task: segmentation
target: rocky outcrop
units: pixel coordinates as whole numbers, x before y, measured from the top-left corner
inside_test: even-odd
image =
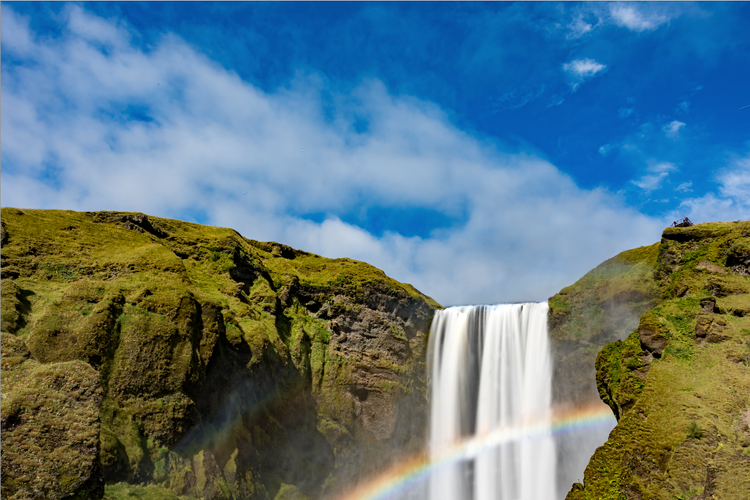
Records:
[[[85,363],[74,361],[42,364],[34,360],[21,339],[6,333],[0,338],[2,346],[2,415],[0,419],[3,441],[2,466],[3,498],[34,498],[63,499],[75,494],[82,498],[97,498],[104,494],[104,485],[99,462],[99,407],[102,391],[98,372]]]
[[[750,491],[750,433],[746,418],[750,411],[750,320],[744,312],[750,310],[750,279],[743,271],[745,250],[750,242],[750,222],[700,224],[689,228],[669,228],[664,231],[652,280],[659,290],[658,304],[643,315],[630,335],[604,347],[596,358],[596,379],[602,400],[610,406],[619,421],[605,445],[596,451],[585,472],[583,484],[575,484],[568,496],[568,500],[613,498],[648,499],[745,499]]]
[[[2,498],[194,498],[217,499],[315,498],[326,496],[422,447],[426,422],[425,340],[436,303],[411,287],[394,281],[370,265],[348,259],[327,259],[282,245],[248,240],[234,231],[131,213],[2,209]]]
[[[554,363],[553,388],[553,404],[559,409],[569,409],[585,407],[599,402],[599,392],[597,388],[595,363],[597,354],[608,343],[623,340],[639,325],[639,317],[662,300],[659,289],[653,277],[656,270],[659,244],[626,251],[600,265],[571,286],[564,289],[549,299],[549,316],[548,320]]]

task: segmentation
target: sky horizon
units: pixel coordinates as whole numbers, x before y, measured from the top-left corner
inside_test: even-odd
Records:
[[[125,210],[231,228],[252,239],[276,241],[328,257],[347,257],[372,263],[397,280],[411,284],[444,305],[545,300],[600,263],[626,249],[658,242],[662,230],[680,216],[697,222],[750,219],[750,31],[750,3],[416,3],[2,2],[2,78],[0,198],[3,206],[81,210]]]

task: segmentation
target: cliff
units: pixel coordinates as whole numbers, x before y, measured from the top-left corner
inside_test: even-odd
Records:
[[[553,404],[558,407],[583,407],[600,400],[596,380],[595,361],[598,353],[608,343],[623,340],[636,328],[641,315],[661,302],[659,287],[653,278],[657,265],[659,244],[626,251],[606,261],[590,272],[573,285],[565,288],[549,299],[549,314],[548,321],[554,361],[553,390]]]
[[[349,259],[328,259],[282,245],[246,239],[235,231],[130,213],[110,212],[85,213],[2,208],[2,230],[2,498],[15,499],[111,498],[298,499],[323,497],[422,447],[426,420],[425,342],[433,312],[439,305],[410,286],[396,282],[372,266]]]
[[[665,229],[660,244],[627,252],[597,268],[571,288],[550,299],[550,324],[562,353],[557,373],[568,375],[593,374],[592,366],[577,371],[567,358],[589,360],[601,339],[613,339],[596,355],[595,374],[599,395],[612,409],[619,422],[605,444],[597,450],[586,469],[583,484],[575,484],[566,499],[746,499],[750,490],[750,294],[750,222],[700,224],[692,227]],[[558,391],[558,398],[564,401],[577,400]],[[588,399],[592,391],[590,384],[584,391]]]

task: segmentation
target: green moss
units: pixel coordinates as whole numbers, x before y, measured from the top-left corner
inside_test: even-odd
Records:
[[[750,489],[750,462],[742,457],[750,440],[750,428],[744,420],[750,409],[750,372],[746,363],[746,329],[750,319],[744,316],[745,296],[750,290],[750,278],[730,273],[726,264],[730,248],[741,248],[750,232],[750,223],[700,224],[691,228],[665,230],[653,282],[660,288],[661,302],[641,317],[639,328],[624,341],[606,345],[597,358],[597,379],[601,396],[618,415],[619,421],[605,445],[597,450],[586,469],[584,484],[575,486],[568,495],[569,499],[625,498],[695,498],[709,491],[714,498],[742,499]],[[666,341],[661,359],[654,359],[641,350],[639,331],[663,337]],[[696,324],[709,328],[708,337],[697,337]]]
[[[588,273],[573,285],[565,288],[549,299],[551,336],[557,339],[584,341],[610,331],[612,336],[625,338],[621,330],[634,327],[626,321],[611,323],[612,317],[641,314],[656,304],[659,291],[653,279],[653,274],[656,268],[659,244],[626,251],[603,263]]]
[[[299,492],[295,486],[282,483],[279,488],[277,493],[274,498],[274,500],[312,500],[308,497]]]
[[[197,498],[188,496],[179,496],[170,490],[157,485],[135,485],[124,483],[119,483],[105,486],[105,491],[104,500],[131,500],[135,499],[142,500],[198,500]]]
[[[44,490],[57,497],[85,497],[92,493],[91,483],[99,480],[96,474],[98,425],[99,413],[97,407],[101,394],[96,371],[84,363],[73,361],[62,363],[41,364],[31,358],[22,340],[4,332],[0,338],[2,345],[2,405],[0,409],[3,421],[3,453],[2,470],[3,496],[29,496],[34,491]]]
[[[611,407],[618,420],[630,409],[644,388],[645,373],[641,370],[644,366],[643,358],[644,354],[636,331],[629,336],[625,341],[619,341],[606,345],[598,355],[596,361],[596,377],[601,399]]]
[[[234,454],[240,440],[275,465],[295,457],[301,470],[315,470],[321,484],[330,472],[327,465],[309,465],[291,443],[289,424],[268,400],[283,394],[308,394],[318,410],[309,410],[306,433],[315,433],[315,411],[337,454],[357,447],[357,415],[350,391],[356,370],[368,366],[369,361],[334,349],[331,322],[338,315],[356,315],[364,307],[368,294],[377,293],[390,298],[433,309],[441,306],[409,285],[399,283],[368,264],[348,259],[328,259],[280,245],[245,239],[235,231],[124,212],[81,212],[3,209],[3,271],[12,270],[2,282],[3,339],[7,330],[18,335],[10,340],[24,346],[3,357],[3,414],[11,415],[20,405],[13,388],[25,378],[7,378],[16,368],[30,364],[29,356],[50,366],[77,362],[98,376],[99,396],[98,419],[99,463],[107,482],[106,497],[134,496],[164,498],[216,495],[220,497],[269,497],[262,484],[263,474],[278,474],[290,495],[293,472],[271,464],[261,473],[249,458]],[[410,358],[423,356],[426,331],[416,333],[393,322],[392,335],[411,352],[403,361],[377,359],[379,369],[391,371],[398,381],[380,386],[383,391],[418,394],[425,389],[410,379],[424,368]],[[238,417],[214,422],[231,384],[237,382],[228,375],[205,390],[208,380],[223,370],[241,375],[242,382],[258,389],[258,399],[228,404]],[[87,494],[69,473],[60,472],[64,487]],[[186,447],[177,446],[189,431],[200,437]],[[3,438],[4,459],[15,452]],[[3,472],[3,488],[13,480]],[[207,492],[196,490],[198,481]]]

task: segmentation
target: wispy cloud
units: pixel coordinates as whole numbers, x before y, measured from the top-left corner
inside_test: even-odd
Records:
[[[710,192],[700,197],[683,200],[679,207],[673,212],[672,216],[677,217],[685,215],[689,216],[694,222],[743,220],[750,220],[750,153],[735,159],[724,168],[720,169],[715,179],[718,184],[718,192]]]
[[[606,66],[596,62],[595,60],[586,58],[588,59],[582,59],[574,60],[569,63],[564,64],[564,70],[574,76],[581,78],[590,78],[605,68]]]
[[[629,117],[634,111],[634,109],[632,108],[627,108],[623,107],[618,109],[618,117],[622,119]]]
[[[677,112],[686,113],[689,111],[690,107],[690,102],[688,101],[683,101],[679,103],[678,104],[676,110]]]
[[[369,261],[400,281],[410,282],[444,304],[546,298],[603,260],[624,249],[657,240],[661,223],[623,205],[621,200],[602,189],[583,190],[552,164],[529,152],[506,152],[500,143],[477,138],[457,128],[436,104],[406,95],[393,95],[383,83],[373,79],[343,93],[319,74],[302,74],[281,88],[266,93],[211,60],[174,35],[167,35],[146,51],[130,42],[130,28],[89,14],[77,5],[68,6],[60,39],[39,38],[8,4],[2,4],[2,50],[19,63],[2,65],[2,199],[5,206],[46,208],[136,210],[168,217],[197,217],[205,223],[233,227],[251,238],[278,241],[331,257],[349,257]],[[389,230],[377,235],[365,225],[345,222],[352,214],[375,207],[394,211],[416,209],[439,213],[452,223],[418,238]],[[585,61],[571,70],[589,78],[602,69]],[[325,214],[324,219],[308,220],[311,213]],[[613,219],[630,222],[613,228]]]
[[[614,3],[609,6],[609,12],[612,22],[618,26],[623,27],[635,32],[651,31],[655,30],[661,25],[670,21],[671,17],[662,9],[658,10],[649,4]]]
[[[675,187],[675,191],[687,193],[688,192],[692,192],[692,181],[682,182],[679,186]]]
[[[667,124],[661,128],[665,132],[666,136],[672,139],[677,139],[680,134],[680,130],[686,125],[686,123],[675,120]]]
[[[572,9],[573,13],[569,22],[557,26],[564,29],[567,40],[574,40],[592,35],[605,26],[617,26],[638,33],[656,30],[661,26],[682,15],[684,8],[679,5],[667,5],[659,3],[628,3],[620,2],[604,4],[604,3],[591,3],[583,4]]]
[[[590,79],[606,68],[606,65],[601,64],[592,59],[587,58],[585,59],[576,59],[563,65],[563,70],[571,77],[571,88],[575,91],[579,85],[585,81]]]
[[[592,31],[596,27],[596,23],[590,23],[584,20],[583,16],[579,14],[579,15],[569,23],[566,27],[568,31],[566,38],[571,39],[575,39],[579,38]]]
[[[719,174],[718,179],[720,186],[720,194],[725,197],[744,200],[746,205],[750,205],[750,155],[735,160],[730,167],[724,170]]]
[[[542,84],[534,87],[530,86],[523,86],[508,91],[495,98],[490,101],[490,107],[493,112],[498,112],[507,109],[518,109],[535,100],[542,95],[546,86]]]
[[[644,191],[650,192],[660,188],[664,180],[669,174],[677,169],[675,165],[669,162],[660,162],[649,167],[647,171],[648,173],[637,180],[633,180],[632,183]]]

